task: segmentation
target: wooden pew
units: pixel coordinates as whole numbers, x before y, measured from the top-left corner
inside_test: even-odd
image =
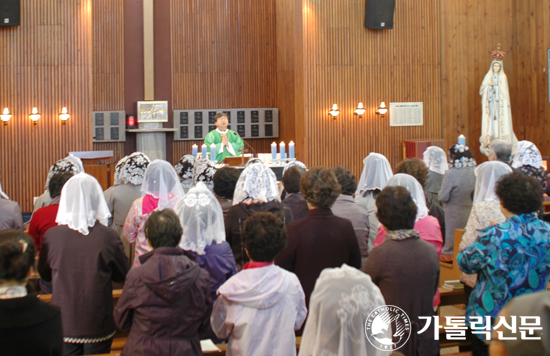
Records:
[[[443,285],[445,280],[456,280],[460,278],[461,272],[457,265],[456,261],[456,257],[459,252],[459,246],[463,236],[466,230],[464,229],[456,229],[454,235],[454,244],[453,263],[448,263],[440,262],[440,273],[439,288]]]
[[[111,353],[106,355],[119,355],[122,349],[126,342],[128,334],[128,332],[117,330],[116,334],[115,334],[111,348]],[[207,356],[222,356],[226,354],[227,344],[217,344],[216,346],[221,350],[219,351],[205,352],[204,355]],[[116,305],[121,294],[123,290],[119,289],[113,289],[113,305]],[[52,298],[52,294],[41,294],[43,295],[38,295],[39,299],[45,302],[50,303]],[[296,349],[299,350],[300,345],[301,341],[301,337],[296,337]]]

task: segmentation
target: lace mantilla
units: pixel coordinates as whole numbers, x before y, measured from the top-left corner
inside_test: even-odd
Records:
[[[136,152],[126,157],[123,164],[120,168],[115,184],[128,183],[135,185],[142,185],[145,173],[145,172],[151,160],[144,154],[140,152]],[[116,167],[115,170],[116,173]]]
[[[214,185],[213,181],[213,177],[217,170],[216,166],[214,162],[206,159],[198,159],[195,164],[192,181],[194,187],[199,181],[203,183],[207,186],[209,190],[213,191],[213,187]]]

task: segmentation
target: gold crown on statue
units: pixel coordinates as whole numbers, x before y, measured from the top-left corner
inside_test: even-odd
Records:
[[[490,54],[496,59],[502,61],[506,53],[500,50],[500,42],[497,46],[497,50],[491,51]]]

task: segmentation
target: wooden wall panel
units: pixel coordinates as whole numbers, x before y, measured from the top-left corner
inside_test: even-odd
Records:
[[[92,150],[92,145],[89,115],[92,109],[91,0],[74,1],[64,0],[45,0],[39,1],[21,0],[21,26],[0,28],[0,106],[9,108],[13,116],[8,125],[0,128],[0,162],[2,187],[9,196],[20,204],[23,211],[32,211],[33,196],[42,195],[49,167],[55,161],[66,156],[69,151]],[[28,115],[35,105],[42,115],[37,125],[33,125]],[[72,116],[65,125],[61,124],[58,115],[64,105]]]
[[[497,48],[497,44],[501,43],[501,49],[508,54],[504,60],[504,69],[509,81],[514,129],[517,135],[520,131],[521,122],[516,117],[519,108],[514,99],[519,88],[514,86],[515,67],[513,64],[516,50],[513,45],[514,31],[514,14],[512,0],[479,2],[474,0],[454,1],[447,1],[441,0],[442,14],[441,22],[442,26],[443,90],[443,115],[446,141],[448,146],[455,143],[459,134],[464,134],[467,138],[467,144],[473,152],[478,163],[488,159],[479,152],[479,137],[481,133],[481,97],[478,92],[483,78],[489,69],[492,59],[489,52]]]
[[[550,0],[537,1],[529,0],[514,0],[513,6],[514,20],[514,49],[512,54],[513,64],[513,70],[512,75],[508,74],[511,93],[512,111],[515,132],[518,140],[528,140],[534,142],[544,156],[550,155],[550,135],[549,121],[550,117],[548,83],[548,65],[547,50],[550,46]]]
[[[442,138],[441,110],[440,9],[438,0],[398,1],[395,10],[395,25],[393,30],[370,30],[363,27],[365,2],[361,0],[326,1],[320,0],[303,0],[302,5],[302,18],[303,42],[295,45],[303,47],[303,62],[297,64],[298,71],[303,71],[303,82],[297,90],[305,93],[304,100],[308,153],[304,159],[310,166],[320,165],[329,166],[340,164],[351,169],[358,176],[361,171],[363,158],[371,152],[383,153],[394,166],[402,159],[401,141],[405,139]],[[389,127],[389,117],[381,118],[374,114],[381,101],[390,102],[424,102],[424,127]],[[353,112],[359,102],[363,102],[367,110],[362,118],[354,117]],[[328,111],[334,102],[340,107],[340,114],[335,120],[328,116]]]
[[[277,107],[277,81],[275,15],[275,0],[254,1],[244,0],[215,0],[211,1],[193,0],[183,1],[171,0],[172,74],[172,109],[208,108]],[[184,153],[190,153],[192,144],[202,144],[202,141],[175,141],[173,145],[173,158],[177,161]],[[269,152],[269,144],[273,141],[268,139],[249,139],[248,142],[259,152]]]
[[[124,110],[124,1],[94,0],[92,8],[92,56],[93,106],[93,111],[107,111]],[[124,143],[112,142],[93,143],[93,150],[112,150],[114,154],[113,158],[104,162],[115,164],[124,156]]]

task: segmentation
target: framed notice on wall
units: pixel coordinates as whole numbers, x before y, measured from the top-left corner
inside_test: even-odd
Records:
[[[168,122],[168,101],[137,101],[138,117],[138,123],[164,122]]]
[[[389,108],[390,126],[423,126],[423,102],[404,102],[400,103],[390,103]]]

